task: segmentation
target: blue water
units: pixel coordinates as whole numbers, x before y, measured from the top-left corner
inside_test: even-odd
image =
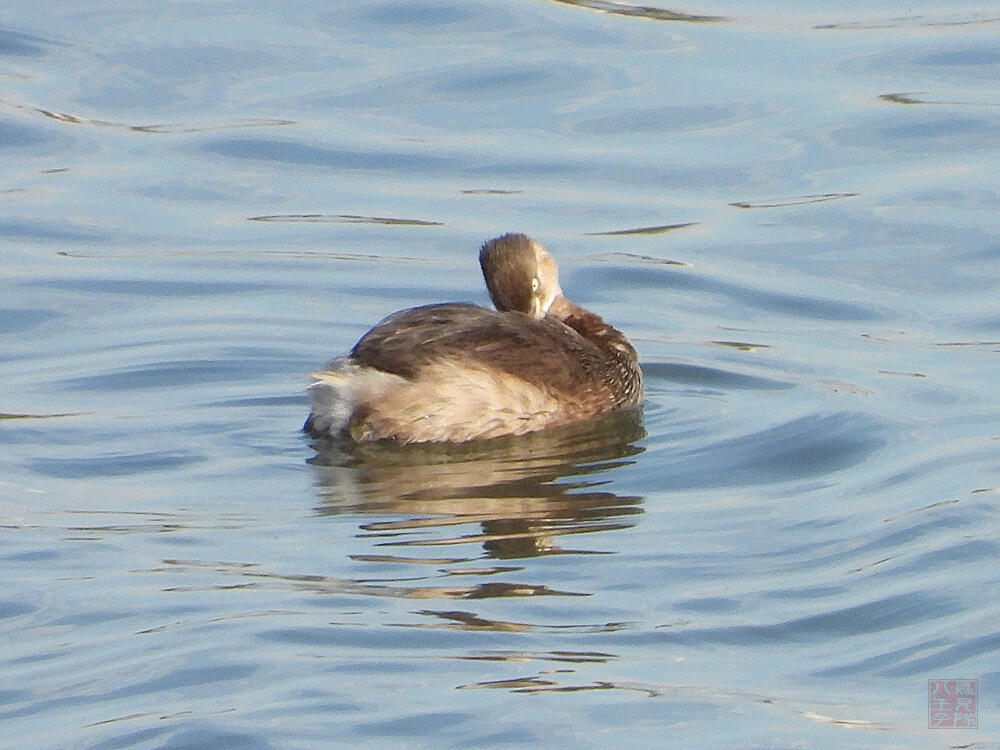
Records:
[[[649,5],[606,2],[21,2],[0,6],[0,643],[0,745],[63,748],[589,747],[876,748],[1000,747],[1000,575],[1000,403],[996,391],[1000,330],[1000,11],[966,2]],[[401,307],[452,299],[488,303],[475,259],[480,242],[508,230],[530,232],[558,258],[567,295],[622,328],[639,349],[648,385],[643,415],[478,447],[345,450],[315,445],[300,433],[309,371],[350,347],[372,322]],[[978,679],[978,728],[928,729],[928,679]]]

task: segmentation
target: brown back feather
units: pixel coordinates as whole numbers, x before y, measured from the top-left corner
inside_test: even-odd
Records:
[[[469,304],[438,304],[414,308],[395,313],[379,323],[358,342],[349,356],[359,363],[411,379],[417,378],[425,367],[444,360],[461,361],[502,372],[534,384],[554,394],[586,400],[581,406],[587,412],[636,402],[641,389],[634,352],[619,332],[607,325],[597,316],[577,308],[578,313],[564,322],[551,316],[538,321],[518,312],[497,312]]]

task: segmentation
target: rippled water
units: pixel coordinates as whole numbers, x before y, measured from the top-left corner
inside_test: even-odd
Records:
[[[637,6],[614,2],[32,3],[10,0],[0,10],[0,573],[0,732],[9,747],[137,748],[478,747],[999,747],[998,584],[1000,453],[996,378],[1000,340],[1000,12],[971,2]],[[400,307],[442,300],[487,301],[474,256],[483,239],[513,230],[533,233],[559,258],[567,294],[626,330],[640,351],[648,385],[643,415],[463,449],[329,446],[301,436],[308,371],[351,346],[373,321]],[[928,729],[928,679],[979,679],[979,729]]]

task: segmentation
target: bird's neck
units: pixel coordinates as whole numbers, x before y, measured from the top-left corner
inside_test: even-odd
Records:
[[[635,351],[621,332],[609,325],[599,316],[571,302],[560,294],[553,302],[548,311],[548,315],[558,319],[584,337],[606,350],[614,350],[632,358],[636,357]]]
[[[548,315],[555,317],[565,322],[570,317],[588,316],[599,317],[576,305],[571,302],[560,293],[554,299],[547,311]]]

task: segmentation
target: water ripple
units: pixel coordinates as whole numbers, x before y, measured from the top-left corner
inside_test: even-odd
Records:
[[[455,160],[449,157],[413,152],[384,150],[366,151],[320,146],[291,141],[228,138],[223,140],[210,141],[201,145],[201,151],[230,158],[258,161],[272,161],[287,164],[328,167],[342,169],[387,170],[394,172],[417,172],[436,171],[455,164]]]
[[[654,455],[646,480],[652,485],[680,489],[719,487],[733,487],[791,481],[821,476],[843,470],[869,459],[887,443],[883,426],[864,413],[845,413],[804,416],[766,429],[696,447],[679,450],[674,446],[649,448],[648,453]]]
[[[36,36],[0,28],[0,56],[40,57],[46,53],[46,47],[52,44],[49,40]]]
[[[24,602],[5,600],[0,600],[0,619],[7,619],[20,617],[36,611],[37,607]]]
[[[248,217],[249,221],[303,223],[341,223],[380,224],[394,226],[441,226],[442,222],[414,219],[387,217],[365,216],[350,214],[289,214],[279,215],[265,215]]]
[[[14,308],[0,308],[0,335],[26,332],[59,317],[58,313],[52,310],[46,309]],[[4,357],[0,353],[0,358]]]
[[[939,594],[918,591],[878,599],[867,603],[832,610],[791,620],[761,625],[747,625],[704,627],[684,627],[666,626],[671,629],[659,631],[663,641],[691,646],[714,643],[734,645],[766,645],[775,646],[788,643],[825,642],[832,638],[854,637],[866,633],[876,633],[932,620],[962,611],[964,605],[957,599],[942,598]]]
[[[703,15],[687,13],[650,6],[635,5],[617,0],[554,0],[555,2],[621,16],[642,18],[650,20],[695,23],[714,23],[728,20],[724,16]]]
[[[834,321],[872,321],[881,319],[889,313],[872,304],[863,304],[843,299],[785,292],[729,282],[701,274],[662,265],[645,264],[641,267],[592,267],[574,270],[572,281],[602,297],[611,296],[612,292],[601,293],[605,290],[632,289],[672,289],[706,293],[733,300],[744,310],[749,307],[791,316]]]
[[[914,14],[859,21],[846,21],[822,24],[813,27],[820,30],[864,31],[887,29],[902,29],[916,27],[939,27],[943,28],[976,25],[989,25],[1000,23],[1000,16],[989,15],[982,13],[955,13],[943,8],[940,12],[933,14]]]
[[[135,454],[124,454],[88,459],[55,459],[35,458],[28,461],[26,466],[45,476],[65,478],[84,477],[90,478],[133,475],[138,473],[171,471],[204,459],[202,457],[179,451],[163,451]]]
[[[673,382],[730,390],[786,390],[794,387],[794,383],[738,373],[734,371],[682,363],[651,362],[643,364],[643,372],[647,379],[660,379]]]

